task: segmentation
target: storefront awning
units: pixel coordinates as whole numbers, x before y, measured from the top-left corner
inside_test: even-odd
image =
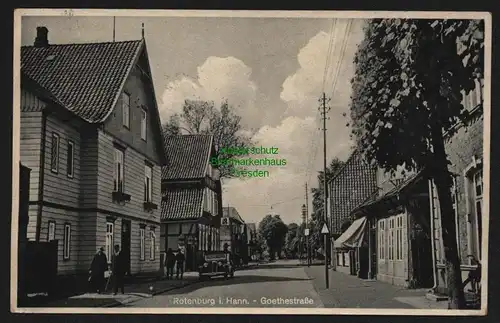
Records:
[[[334,248],[356,248],[361,246],[363,241],[365,230],[367,223],[367,217],[361,217],[353,222],[349,228],[334,242]]]

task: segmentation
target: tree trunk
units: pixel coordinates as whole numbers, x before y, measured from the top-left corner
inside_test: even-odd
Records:
[[[456,237],[455,217],[452,204],[451,195],[451,175],[447,166],[447,159],[441,127],[435,126],[432,130],[433,156],[434,157],[431,163],[432,178],[434,179],[439,200],[441,218],[442,234],[446,272],[447,289],[449,298],[449,309],[465,309],[465,300],[462,285],[462,279]]]

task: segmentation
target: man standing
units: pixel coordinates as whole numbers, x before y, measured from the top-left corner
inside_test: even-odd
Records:
[[[104,253],[104,248],[100,247],[97,252],[93,259],[89,270],[90,278],[91,283],[95,292],[100,293],[103,291],[105,280],[105,273],[108,269],[107,257]]]
[[[177,263],[176,271],[176,278],[179,279],[179,276],[181,280],[183,277],[184,267],[185,257],[182,251],[182,249],[179,249],[176,256],[176,265]]]
[[[113,294],[116,295],[119,288],[124,295],[124,285],[125,267],[124,258],[122,253],[121,253],[119,245],[115,245],[114,248],[115,253],[112,258],[112,270],[113,290]]]

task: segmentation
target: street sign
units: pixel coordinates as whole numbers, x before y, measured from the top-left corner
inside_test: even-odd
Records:
[[[305,229],[305,236],[309,236],[309,229]]]
[[[229,218],[227,217],[223,217],[221,220],[221,225],[223,225],[228,226],[229,224]]]
[[[325,223],[322,228],[321,233],[324,234],[328,234],[329,232],[328,228],[326,224],[327,223]]]

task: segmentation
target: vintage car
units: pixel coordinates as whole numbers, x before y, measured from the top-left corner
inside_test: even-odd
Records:
[[[223,276],[226,278],[230,277],[230,278],[234,277],[234,267],[229,254],[222,251],[217,252],[206,252],[204,256],[204,262],[199,268],[199,276],[200,280],[205,279],[216,276]]]

